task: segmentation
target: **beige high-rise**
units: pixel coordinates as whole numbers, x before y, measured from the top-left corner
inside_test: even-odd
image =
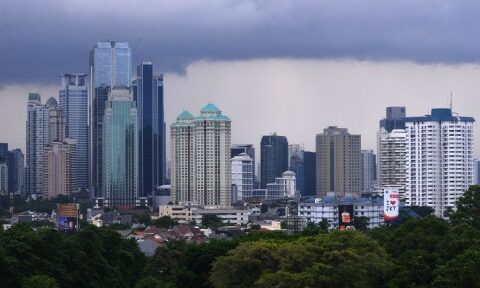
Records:
[[[316,196],[324,196],[329,192],[334,192],[338,196],[345,196],[346,193],[360,195],[362,186],[361,183],[361,135],[350,135],[347,129],[334,126],[330,126],[324,130],[322,134],[317,134],[316,139],[316,158],[317,172],[316,179],[317,187]]]
[[[43,175],[44,176],[43,183],[44,198],[49,199],[53,198],[59,195],[69,195],[72,191],[72,189],[75,185],[76,178],[74,173],[75,169],[74,165],[75,161],[75,140],[66,138],[64,142],[54,142],[44,147],[44,155],[43,164],[44,168]]]

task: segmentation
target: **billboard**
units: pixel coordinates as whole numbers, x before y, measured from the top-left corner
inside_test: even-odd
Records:
[[[57,226],[59,230],[68,231],[79,231],[79,204],[73,203],[71,204],[57,204]]]
[[[391,221],[397,219],[399,215],[399,189],[395,188],[385,188],[384,191],[384,221]]]
[[[345,230],[352,229],[353,225],[354,216],[353,211],[353,205],[339,205],[338,208],[339,212],[338,214],[339,220],[338,218],[339,226],[339,230]]]

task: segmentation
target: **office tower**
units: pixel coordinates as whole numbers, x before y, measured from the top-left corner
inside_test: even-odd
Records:
[[[347,193],[359,194],[361,190],[361,135],[350,135],[347,129],[334,126],[330,126],[324,130],[322,134],[317,134],[316,139],[316,150],[317,180],[316,182],[317,196],[326,196],[328,192],[334,192],[338,196],[343,196]]]
[[[46,199],[54,198],[60,195],[69,195],[75,191],[76,184],[75,167],[72,163],[75,163],[76,144],[74,139],[65,138],[65,142],[54,141],[44,147],[44,159],[43,163],[44,167],[43,182],[44,187],[43,190],[43,197]]]
[[[395,188],[399,189],[400,198],[404,200],[405,194],[406,168],[406,134],[404,129],[395,129],[390,132],[383,128],[381,128],[377,137],[377,177],[378,187],[382,189],[385,188]]]
[[[261,156],[260,167],[260,176],[261,188],[263,189],[267,188],[267,184],[275,182],[276,177],[280,177],[282,173],[288,170],[288,142],[286,136],[278,136],[275,132],[274,134],[262,137],[260,147],[261,145],[260,158]]]
[[[315,196],[316,194],[316,153],[314,152],[307,151],[303,151],[304,159],[304,194],[301,195],[304,196]]]
[[[145,62],[137,67],[137,77],[133,82],[133,96],[137,106],[138,128],[138,145],[139,149],[138,154],[139,162],[138,167],[139,171],[138,178],[138,194],[145,197],[153,195],[155,188],[163,185],[165,181],[166,159],[165,148],[166,150],[164,112],[163,81],[163,75],[153,75],[153,64],[149,62]]]
[[[31,197],[42,196],[43,194],[43,152],[44,146],[50,143],[50,125],[49,110],[46,106],[41,104],[41,96],[37,93],[30,93],[27,109],[26,134],[26,188],[26,194]]]
[[[132,53],[128,43],[124,42],[98,42],[90,51],[89,57],[90,77],[89,94],[91,106],[90,135],[90,174],[89,180],[96,196],[100,196],[102,190],[103,170],[103,124],[109,92],[113,87],[129,87],[131,84],[131,69]]]
[[[305,193],[305,173],[304,154],[303,145],[295,144],[291,144],[288,146],[289,150],[289,166],[288,170],[294,172],[296,175],[296,186],[302,197]]]
[[[244,195],[251,195],[253,188],[254,181],[253,168],[253,159],[249,155],[245,153],[240,154],[235,156],[231,159],[232,170],[231,168],[232,176],[232,202],[242,201]]]
[[[65,137],[67,138],[74,139],[76,143],[75,162],[71,164],[75,166],[76,179],[76,186],[70,188],[73,190],[89,187],[88,182],[88,124],[88,92],[86,84],[86,74],[65,74],[61,76],[62,86],[59,92],[59,100],[60,106],[66,115]]]
[[[24,193],[23,187],[24,185],[24,155],[20,149],[16,149],[9,151],[8,158],[8,163],[9,193],[22,194]]]
[[[255,186],[256,167],[256,163],[255,159],[256,159],[255,153],[255,149],[253,144],[232,144],[231,151],[231,158],[241,154],[242,153],[246,153],[252,160],[253,167],[254,185]]]
[[[189,112],[184,111],[177,117],[177,121],[171,125],[171,145],[172,177],[171,181],[172,189],[172,201],[177,202],[192,202],[202,205],[230,206],[231,202],[231,160],[230,156],[231,138],[231,121],[211,102],[200,111],[200,116],[194,118]]]
[[[386,118],[380,120],[380,128],[384,128],[387,132],[390,132],[395,129],[404,129],[405,127],[406,108],[404,107],[387,107],[386,110]]]
[[[406,202],[406,206],[428,206],[434,208],[436,216],[443,217],[446,211],[455,207],[455,203],[463,194],[473,182],[474,173],[473,142],[473,128],[474,118],[453,115],[451,109],[440,108],[442,109],[432,109],[431,115],[427,116],[413,117],[406,118]]]
[[[138,198],[138,141],[137,118],[137,111],[133,98],[128,89],[122,88],[113,88],[110,93],[106,108],[103,127],[104,131],[103,143],[104,151],[104,155],[103,159],[104,163],[103,177],[104,193],[104,202],[106,206],[136,206]]]
[[[361,150],[361,155],[362,167],[361,171],[362,191],[364,193],[368,193],[373,192],[375,182],[376,174],[376,156],[372,150]]]
[[[475,168],[476,176],[475,181],[477,181],[473,184],[480,185],[480,161],[475,161]]]
[[[7,195],[8,193],[8,166],[6,162],[0,162],[0,195]]]
[[[281,177],[276,177],[275,182],[267,184],[267,198],[272,199],[287,197],[292,198],[296,197],[297,188],[296,187],[296,176],[294,172],[290,171],[286,171],[281,174]]]
[[[58,104],[57,100],[53,97],[50,97],[46,103],[46,108],[48,108],[49,120],[49,129],[50,137],[49,135],[50,142],[62,142],[65,137],[65,114],[62,108]]]
[[[0,163],[3,162],[7,162],[8,160],[8,143],[0,143]]]

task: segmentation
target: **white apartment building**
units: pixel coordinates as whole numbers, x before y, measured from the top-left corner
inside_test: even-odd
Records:
[[[187,111],[182,112],[177,118],[176,122],[171,125],[171,183],[172,201],[195,203],[202,205],[216,205],[225,207],[231,205],[231,159],[230,155],[231,139],[231,120],[220,111],[215,105],[210,103],[201,110],[201,116],[195,117]]]
[[[474,118],[453,115],[451,109],[432,109],[431,115],[420,117],[406,117],[406,206],[428,206],[435,209],[435,216],[444,217],[444,213],[447,209],[455,207],[456,200],[473,184],[474,172],[473,144],[474,140],[473,129]]]
[[[291,171],[282,172],[282,176],[275,179],[275,183],[267,183],[267,198],[272,199],[279,198],[288,197],[292,198],[296,196],[296,174]]]
[[[254,177],[253,170],[253,160],[247,153],[242,153],[232,158],[231,162],[232,172],[232,202],[242,201],[244,195],[251,195],[253,188]]]
[[[183,204],[179,205],[161,205],[159,208],[159,217],[168,216],[177,221],[181,223],[187,223],[191,221],[195,221],[199,226],[201,223],[203,215],[208,214],[215,214],[224,221],[222,222],[236,225],[247,224],[249,220],[248,217],[252,214],[251,210],[243,209],[237,209],[229,207],[223,207],[215,206],[211,207],[207,206],[204,207],[199,205],[193,204]]]
[[[389,133],[386,129],[381,128],[377,135],[377,167],[378,171],[377,176],[378,185],[381,191],[385,188],[398,188],[400,199],[405,199],[406,165],[405,167],[406,160],[406,132],[402,129],[394,129]]]

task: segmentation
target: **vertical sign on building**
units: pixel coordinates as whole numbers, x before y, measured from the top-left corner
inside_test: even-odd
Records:
[[[391,221],[397,219],[399,215],[399,189],[393,188],[388,188],[384,189],[384,221]]]

